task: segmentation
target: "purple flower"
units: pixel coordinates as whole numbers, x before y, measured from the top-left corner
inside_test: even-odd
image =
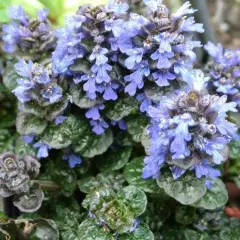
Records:
[[[117,15],[121,15],[126,14],[126,13],[129,8],[129,7],[127,3],[122,3],[121,1],[117,0],[109,0],[109,1],[105,8],[106,10],[107,11],[115,13]]]
[[[162,4],[162,0],[144,0],[144,2],[149,8],[152,12],[158,11],[157,10]]]
[[[46,20],[49,13],[50,12],[46,9],[41,9],[43,10],[40,10],[37,12],[38,20],[42,22]]]
[[[177,20],[181,18],[185,15],[192,14],[197,11],[198,10],[196,10],[192,8],[189,7],[191,7],[191,3],[190,5],[189,1],[186,2],[178,9],[176,13],[173,14],[174,21],[175,20]]]
[[[70,169],[71,168],[73,168],[77,165],[80,165],[82,162],[82,160],[80,156],[74,153],[70,154],[64,154],[62,158],[63,160],[67,160],[69,164]]]
[[[203,25],[204,24],[196,23],[195,22],[194,17],[190,17],[183,21],[181,25],[180,24],[180,28],[179,31],[182,32],[197,32],[202,33],[204,32]]]
[[[144,51],[144,49],[140,48],[137,48],[133,49],[126,51],[126,53],[129,57],[125,60],[125,66],[129,69],[133,69],[136,63],[140,63],[142,60],[143,55]]]
[[[29,136],[31,135],[27,136],[22,136],[23,141],[28,144],[32,143],[34,140],[35,136]]]
[[[62,97],[62,89],[59,87],[51,87],[53,88],[49,88],[44,92],[43,97],[50,100],[48,101],[52,104],[58,102]]]
[[[67,118],[66,116],[58,116],[55,120],[56,125],[59,125],[63,123]]]
[[[24,52],[25,56],[29,54],[31,55],[31,59],[38,60],[42,55],[47,53],[50,55],[49,50],[53,50],[56,43],[56,39],[50,25],[50,21],[47,20],[47,10],[42,10],[38,11],[38,18],[34,19],[27,15],[21,6],[14,6],[9,8],[9,15],[12,20],[10,23],[3,25],[3,37],[4,45],[3,49],[7,52],[12,53],[14,52],[17,56],[20,55]]]
[[[154,60],[158,60],[157,67],[159,69],[167,69],[171,67],[172,65],[171,61],[169,59],[173,57],[174,55],[174,53],[170,52],[161,53],[160,50],[158,50],[150,56]]]
[[[119,85],[115,83],[111,83],[109,84],[104,87],[104,91],[103,98],[108,101],[109,100],[116,100],[118,97],[115,91],[116,91],[116,90],[119,86]]]
[[[102,104],[97,104],[99,105],[96,105],[88,110],[85,115],[86,117],[93,120],[97,120],[100,119],[101,115],[100,116],[99,110],[102,110],[106,107]]]
[[[17,72],[17,74],[23,77],[30,78],[32,77],[32,74],[33,62],[30,60],[28,63],[23,60],[21,60],[13,66],[15,67],[15,68]]]
[[[39,142],[38,142],[33,145],[35,148],[39,148],[38,149],[37,157],[40,158],[45,158],[49,156],[48,151],[52,148],[46,144]]]
[[[216,178],[221,176],[221,174],[219,170],[218,169],[214,169],[214,168],[208,165],[208,163],[204,163],[205,162],[203,161],[204,162],[199,164],[195,164],[195,165],[191,167],[191,170],[194,170],[197,178],[202,178],[200,177],[204,176],[211,179],[216,179]]]
[[[118,125],[118,127],[122,130],[126,130],[127,128],[127,126],[124,120],[115,121],[113,120],[112,119],[111,124],[114,126]]]
[[[183,91],[177,91],[167,97],[162,96],[162,99],[157,107],[148,107],[148,113],[151,118],[151,124],[148,128],[149,134],[151,141],[151,145],[149,149],[150,155],[146,157],[144,161],[145,165],[143,169],[143,178],[150,177],[156,178],[160,174],[160,170],[163,164],[170,167],[175,180],[189,170],[195,170],[197,178],[203,177],[213,179],[219,176],[219,171],[215,169],[212,163],[219,164],[226,159],[226,147],[232,136],[237,130],[234,124],[227,121],[227,111],[236,111],[236,103],[226,103],[226,97],[211,96],[205,88],[207,79],[201,71],[195,71],[193,81],[189,82],[189,86]],[[182,165],[186,162],[186,168],[182,169],[177,165],[173,164],[180,160]]]
[[[94,64],[92,68],[92,72],[96,74],[96,83],[101,84],[103,82],[109,83],[111,80],[110,75],[109,77],[108,71],[111,71],[112,70],[112,66],[108,65],[110,64],[105,63],[105,64],[100,65]]]
[[[128,231],[131,233],[136,231],[136,229],[141,222],[138,218],[137,218],[134,223],[130,230]]]
[[[101,119],[102,120],[91,120],[90,123],[93,128],[92,130],[98,135],[100,135],[105,132],[105,131],[109,126],[107,122]]]
[[[182,176],[182,175],[187,171],[179,167],[175,166],[174,167],[170,167],[170,169],[171,169],[174,180],[176,180]]]
[[[35,86],[32,83],[27,80],[22,79],[18,79],[17,82],[19,86],[15,88],[12,92],[13,92],[20,102],[24,103],[25,102],[31,101],[32,99],[30,92],[30,90]]]
[[[108,58],[104,55],[108,53],[108,49],[104,48],[101,47],[97,45],[93,50],[92,54],[89,56],[89,60],[92,61],[96,60],[96,64],[99,65],[107,63],[108,59]]]
[[[28,24],[27,19],[26,13],[24,11],[21,5],[17,6],[11,6],[9,9],[9,16],[11,19],[18,20],[25,25],[27,25]]]
[[[161,87],[164,86],[168,86],[170,85],[168,80],[173,80],[177,77],[172,73],[167,71],[158,71],[152,74],[154,79],[156,80],[157,85]]]

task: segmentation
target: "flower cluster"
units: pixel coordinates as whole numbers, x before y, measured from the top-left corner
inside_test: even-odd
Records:
[[[53,50],[56,44],[56,38],[51,27],[49,20],[47,19],[48,13],[46,9],[38,11],[37,15],[37,19],[29,17],[25,12],[21,6],[16,7],[14,6],[9,9],[9,15],[12,20],[9,24],[3,25],[3,32],[4,50],[9,53],[16,53],[20,55],[31,55],[31,58],[39,58],[47,52]]]
[[[240,50],[232,50],[228,49],[224,50],[222,44],[215,45],[210,42],[204,46],[208,53],[213,59],[207,64],[206,70],[211,77],[212,81],[212,86],[214,90],[221,94],[226,94],[230,96],[235,101],[240,105],[240,100],[238,95],[240,87]]]
[[[44,196],[42,190],[35,186],[30,186],[30,180],[34,179],[38,176],[40,168],[40,163],[34,158],[30,156],[25,156],[19,159],[13,154],[8,152],[0,155],[0,187],[1,185],[0,192],[0,196],[5,197],[14,196],[13,204],[17,207],[24,212],[32,212],[37,210],[41,205]]]
[[[12,91],[18,99],[19,103],[19,107],[21,111],[28,113],[34,113],[34,107],[36,116],[40,114],[42,118],[44,117],[50,121],[54,120],[61,121],[61,119],[57,118],[64,110],[67,106],[68,100],[63,100],[65,99],[63,95],[64,89],[64,78],[57,75],[53,73],[51,65],[44,67],[43,65],[36,63],[31,62],[33,61],[25,62],[24,60],[20,60],[15,66],[17,73],[21,78],[17,79],[18,86]],[[51,107],[57,104],[62,105],[57,111]],[[55,112],[53,114],[49,114],[52,109]],[[36,107],[42,110],[43,111],[36,111]]]
[[[102,99],[106,101],[118,99],[118,91],[120,91],[121,83],[121,76],[119,73],[119,67],[116,63],[118,55],[117,51],[111,43],[115,37],[119,37],[121,33],[121,25],[124,21],[118,17],[125,14],[128,9],[128,5],[125,3],[121,3],[118,1],[112,0],[105,6],[95,6],[87,5],[81,6],[75,15],[66,19],[66,27],[58,31],[58,44],[53,55],[54,70],[60,74],[67,74],[73,76],[74,84],[80,84],[90,100]],[[86,115],[91,120],[91,124],[93,127],[93,131],[100,135],[109,126],[98,112],[104,108],[104,104],[98,104],[93,106]]]
[[[152,123],[149,129],[151,139],[150,156],[145,157],[145,166],[143,170],[143,177],[146,178],[150,177],[157,178],[160,173],[160,169],[165,166],[170,166],[174,179],[176,179],[183,175],[187,169],[194,170],[197,178],[204,176],[207,178],[215,178],[220,175],[219,171],[212,167],[226,160],[228,154],[227,145],[236,130],[236,126],[226,120],[226,113],[229,111],[237,111],[235,102],[226,103],[227,99],[226,94],[220,97],[215,95],[210,95],[204,86],[207,80],[208,80],[200,70],[195,70],[195,79],[189,84],[189,88],[183,91],[178,91],[174,94],[168,97],[163,97],[161,103],[156,107],[149,107],[148,113],[152,119]]]
[[[124,66],[130,70],[130,74],[126,75],[124,78],[126,84],[125,91],[132,96],[137,94],[137,99],[142,102],[141,111],[146,111],[148,106],[151,105],[151,99],[145,94],[148,88],[152,86],[165,87],[170,85],[170,83],[178,77],[182,77],[183,81],[188,81],[191,77],[192,63],[197,59],[193,49],[201,46],[201,42],[192,40],[192,36],[194,32],[203,33],[203,25],[195,23],[194,18],[185,16],[195,12],[196,10],[192,9],[190,3],[186,2],[176,13],[172,14],[168,8],[162,4],[162,0],[144,0],[149,10],[148,17],[144,17],[137,14],[131,13],[129,21],[122,25],[122,30],[123,34],[120,37],[116,36],[113,42],[121,51],[124,55]]]

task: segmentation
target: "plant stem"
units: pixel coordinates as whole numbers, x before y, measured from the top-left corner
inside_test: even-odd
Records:
[[[48,191],[52,192],[51,191],[55,192],[60,190],[61,189],[60,185],[56,184],[55,182],[49,181],[36,180],[32,180],[31,183],[32,184],[38,184],[41,188],[43,190]]]

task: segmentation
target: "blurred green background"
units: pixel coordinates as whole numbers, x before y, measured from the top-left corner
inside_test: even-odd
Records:
[[[9,20],[8,15],[8,7],[11,5],[22,5],[24,8],[30,15],[35,16],[36,14],[36,10],[44,8],[46,8],[50,10],[50,15],[51,21],[57,25],[63,25],[65,16],[75,13],[79,6],[86,3],[89,3],[97,5],[106,3],[109,0],[54,0],[0,0],[0,23],[3,23],[8,21]]]

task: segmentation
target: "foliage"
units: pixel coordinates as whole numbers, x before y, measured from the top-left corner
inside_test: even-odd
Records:
[[[199,70],[194,68],[194,63],[197,59],[194,48],[204,49],[200,42],[192,39],[193,33],[203,33],[202,23],[195,23],[194,17],[188,16],[195,12],[188,1],[173,13],[161,0],[128,1],[129,5],[119,0],[99,1],[100,6],[82,5],[90,1],[40,0],[0,0],[0,22],[4,24],[1,32],[0,89],[0,196],[8,199],[7,215],[0,211],[0,239],[103,240],[239,240],[240,220],[225,217],[224,207],[228,204],[228,193],[223,181],[233,181],[240,186],[239,176],[240,144],[236,131],[239,126],[239,90],[240,64],[239,51],[224,50],[221,45],[208,44],[204,46],[212,59]],[[20,4],[24,7],[11,7],[8,15],[8,6]],[[71,14],[64,23],[64,16]],[[19,210],[16,215],[14,208]]]

